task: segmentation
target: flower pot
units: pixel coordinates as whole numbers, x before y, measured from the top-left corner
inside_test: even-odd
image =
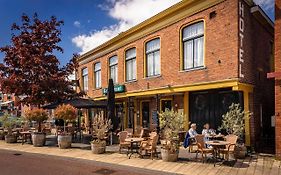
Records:
[[[161,156],[163,161],[168,162],[175,162],[177,161],[179,152],[178,151],[174,153],[170,152],[169,150],[165,149],[162,148],[161,151]]]
[[[236,145],[234,149],[234,157],[237,159],[245,159],[247,153],[247,149],[246,146],[242,145]]]
[[[66,149],[71,147],[72,140],[72,136],[70,135],[58,135],[58,145],[60,149]]]
[[[41,147],[45,145],[46,135],[43,133],[33,133],[32,136],[32,142],[34,147]]]
[[[4,134],[0,134],[0,140],[4,140],[5,139],[5,135]]]
[[[17,141],[17,140],[16,136],[11,134],[7,134],[5,137],[6,144],[7,143],[16,143]]]
[[[106,142],[101,142],[95,143],[91,142],[91,149],[93,154],[101,154],[105,153],[106,147]]]

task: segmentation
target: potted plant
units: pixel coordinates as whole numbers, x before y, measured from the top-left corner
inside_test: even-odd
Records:
[[[184,119],[184,115],[185,114],[176,112],[173,110],[165,109],[165,111],[160,113],[159,114],[159,120],[160,128],[162,132],[164,138],[165,139],[161,141],[162,146],[161,149],[161,156],[163,161],[172,162],[173,162],[177,161],[179,152],[179,132],[183,127]]]
[[[58,135],[58,144],[59,148],[64,149],[69,148],[71,147],[72,139],[72,135],[66,132],[65,127],[66,122],[70,122],[76,119],[77,115],[77,111],[76,108],[68,104],[67,105],[63,104],[63,105],[58,106],[55,110],[54,114],[56,119],[63,119],[64,121],[64,132]]]
[[[112,128],[111,121],[110,119],[106,119],[103,114],[98,114],[94,117],[93,122],[93,140],[91,143],[91,147],[92,153],[96,154],[100,154],[105,153],[106,148],[106,144],[107,132]]]
[[[0,122],[2,123],[3,129],[4,127],[7,131],[7,135],[6,133],[5,138],[6,143],[15,143],[17,142],[17,138],[15,134],[13,134],[12,129],[16,126],[20,124],[21,122],[20,118],[14,117],[7,113],[5,115],[0,118]]]
[[[249,112],[245,112],[244,109],[243,111],[239,104],[236,104],[232,103],[229,107],[229,111],[225,114],[222,117],[222,125],[217,129],[221,130],[225,130],[230,136],[232,134],[238,136],[238,142],[235,147],[234,150],[234,157],[238,159],[244,159],[246,155],[247,151],[247,149],[245,145],[244,146],[243,136],[244,138],[245,125],[244,121],[249,119],[250,115],[253,115]]]
[[[42,128],[41,126],[44,121],[48,119],[48,114],[44,109],[38,108],[34,108],[36,109],[30,109],[25,111],[25,117],[28,121],[32,122],[33,121],[37,122],[38,126],[38,132],[36,132],[32,133],[32,140],[33,146],[38,147],[40,147],[44,146],[46,138],[46,134],[42,132]]]
[[[5,135],[4,131],[0,131],[0,140],[4,140],[5,139]]]

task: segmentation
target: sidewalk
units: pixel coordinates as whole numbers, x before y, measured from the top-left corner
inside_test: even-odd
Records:
[[[256,155],[249,157],[244,160],[238,160],[234,166],[230,166],[218,164],[215,168],[212,163],[204,163],[204,164],[199,161],[196,162],[195,158],[195,154],[186,153],[188,152],[181,148],[180,155],[180,160],[174,163],[170,162],[164,162],[160,159],[153,160],[149,159],[142,159],[132,156],[131,160],[124,154],[118,154],[116,146],[108,147],[107,150],[108,150],[106,154],[96,155],[92,154],[90,150],[83,150],[75,148],[69,149],[60,149],[57,147],[52,146],[48,147],[34,147],[29,144],[20,145],[22,144],[7,144],[3,141],[0,141],[0,149],[2,149],[25,152],[59,156],[72,158],[76,158],[96,161],[101,162],[134,167],[160,171],[172,173],[184,174],[201,175],[215,175],[219,174],[238,175],[243,175],[247,174],[252,175],[281,175],[281,161],[274,160],[274,158],[264,156]]]

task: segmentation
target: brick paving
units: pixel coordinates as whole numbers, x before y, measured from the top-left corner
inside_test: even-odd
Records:
[[[221,175],[225,174],[232,175],[242,175],[246,174],[253,175],[281,175],[281,161],[275,160],[273,156],[267,155],[255,154],[250,156],[243,160],[238,160],[237,162],[231,161],[223,164],[219,164],[214,167],[212,162],[203,163],[199,160],[195,160],[195,154],[188,153],[187,150],[183,149],[180,150],[180,157],[178,162],[164,162],[160,159],[157,158],[153,160],[146,158],[142,159],[134,156],[129,160],[126,154],[119,154],[117,151],[118,146],[112,146],[107,148],[107,153],[99,155],[92,154],[90,150],[78,149],[79,148],[63,149],[53,146],[38,147],[34,147],[29,144],[20,145],[22,144],[7,144],[3,141],[0,141],[0,149],[4,150],[19,151],[30,153],[59,156],[69,158],[77,158],[87,160],[93,160],[99,162],[138,168],[142,168],[148,170],[155,170],[164,172],[168,173],[187,174],[197,175],[201,174],[208,175]]]

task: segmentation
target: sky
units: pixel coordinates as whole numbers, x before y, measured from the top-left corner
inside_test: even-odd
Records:
[[[74,53],[82,54],[90,50],[107,41],[122,32],[168,8],[182,0],[0,0],[0,19],[1,23],[0,28],[0,47],[11,44],[10,40],[12,32],[10,31],[11,26],[14,22],[19,23],[21,15],[24,13],[32,16],[36,11],[38,14],[40,19],[46,20],[55,15],[59,20],[64,20],[64,26],[61,27],[62,32],[61,41],[59,44],[64,50],[63,54],[55,53],[61,62],[61,66],[67,63]],[[274,21],[274,0],[255,0],[256,4],[260,5],[270,18]],[[4,55],[0,52],[0,61],[3,60]]]

